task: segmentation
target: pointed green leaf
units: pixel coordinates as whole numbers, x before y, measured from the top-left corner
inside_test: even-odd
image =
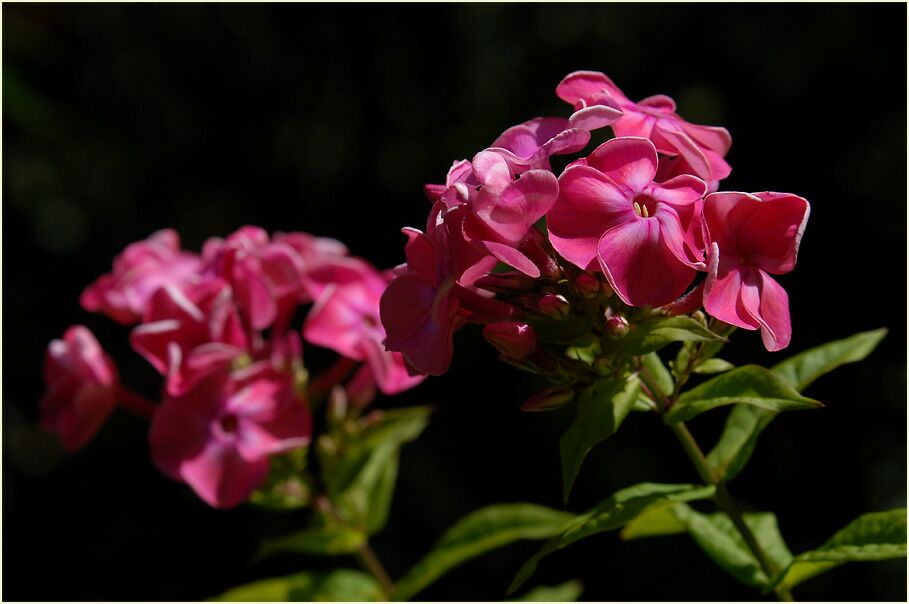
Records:
[[[711,465],[725,480],[731,480],[743,469],[750,457],[756,444],[758,437],[778,413],[750,405],[736,405],[730,412],[727,418],[723,433],[715,446],[708,454],[707,458]]]
[[[654,352],[641,357],[643,369],[648,377],[654,381],[653,385],[659,389],[660,393],[664,396],[668,396],[672,394],[674,387],[674,382],[672,376],[658,355]]]
[[[372,577],[362,572],[344,569],[325,572],[303,572],[288,576],[263,580],[232,588],[218,596],[213,600],[238,602],[247,601],[259,602],[310,601],[382,601],[386,599],[381,589]]]
[[[426,406],[384,411],[380,419],[348,444],[339,461],[326,472],[329,496],[343,518],[349,523],[363,529],[368,534],[374,534],[383,528],[387,519],[397,475],[400,449],[403,444],[417,438],[427,424],[430,411]]]
[[[751,586],[767,586],[769,581],[760,564],[753,555],[729,517],[722,513],[706,515],[697,512],[685,503],[661,502],[651,507],[628,524],[621,533],[623,539],[632,539],[689,532],[698,544],[716,563],[738,579]],[[770,513],[743,514],[744,520],[767,555],[779,569],[785,568],[793,558],[780,533],[775,516]]]
[[[674,316],[668,317],[648,319],[636,324],[633,328],[618,344],[622,351],[632,355],[644,355],[657,350],[673,342],[710,341],[726,342],[725,338],[714,333],[698,322],[687,316]]]
[[[844,563],[856,561],[876,561],[906,557],[906,508],[899,508],[890,511],[865,514],[859,517],[837,533],[820,548],[799,554],[781,575],[779,587],[783,589],[790,589],[805,581]]]
[[[674,509],[680,520],[686,524],[688,531],[704,552],[716,563],[745,584],[758,587],[768,585],[770,580],[734,525],[726,514],[703,515],[682,503]],[[778,568],[785,568],[792,557],[779,532],[775,516],[769,513],[744,514],[744,520],[769,558],[775,562]]]
[[[266,541],[263,545],[257,557],[258,559],[282,552],[294,552],[315,555],[323,555],[327,556],[347,554],[354,552],[366,542],[366,536],[363,532],[340,524],[333,523],[325,526],[309,528],[277,539]]]
[[[801,392],[817,378],[844,364],[860,361],[867,357],[887,333],[886,328],[861,333],[811,349],[791,357],[772,367],[771,371],[783,379],[797,391]],[[744,468],[753,451],[759,436],[776,415],[775,411],[748,406],[737,406],[729,413],[724,431],[718,442],[708,456],[711,465],[727,480],[731,480]]]
[[[711,359],[706,359],[696,365],[693,372],[697,374],[713,374],[725,372],[735,368],[735,366],[731,363],[725,360],[718,358],[709,358]]]
[[[781,411],[816,408],[823,405],[818,401],[804,397],[797,392],[786,382],[767,369],[754,365],[747,365],[720,375],[682,394],[674,406],[663,417],[668,424],[688,420],[708,410],[721,406],[739,403],[751,405],[773,411]]]
[[[714,488],[697,485],[684,485],[642,483],[619,491],[589,511],[573,520],[555,537],[522,566],[509,588],[509,593],[516,591],[535,571],[539,562],[542,558],[575,542],[595,534],[620,528],[654,503],[661,500],[684,501],[708,498],[714,494]]]
[[[556,586],[548,587],[543,586],[535,588],[529,591],[521,597],[510,601],[519,602],[572,602],[577,601],[583,590],[583,584],[575,579]]]
[[[872,331],[859,333],[848,338],[831,342],[805,351],[787,359],[774,366],[771,370],[800,392],[818,378],[844,364],[861,361],[871,353],[887,333],[887,329],[882,328]]]
[[[583,391],[578,400],[576,420],[563,435],[560,441],[563,481],[563,498],[567,501],[570,492],[584,459],[592,447],[615,433],[638,399],[639,383],[636,377],[631,377],[626,380],[603,379],[596,382]]]
[[[441,576],[464,562],[491,550],[524,539],[545,539],[557,534],[575,517],[571,514],[532,504],[517,503],[494,505],[476,511],[461,519],[442,536],[430,552],[407,573],[398,583],[394,596],[396,600],[408,600]]]
[[[685,523],[679,519],[675,511],[676,503],[671,501],[661,501],[649,507],[625,525],[619,533],[620,538],[624,540],[631,540],[648,537],[670,535],[687,532],[687,528]]]

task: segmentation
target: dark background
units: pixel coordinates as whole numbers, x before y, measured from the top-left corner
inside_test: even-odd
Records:
[[[731,487],[745,508],[774,510],[793,552],[813,548],[860,513],[906,505],[906,7],[902,5],[435,5],[431,6],[21,5],[3,4],[3,596],[8,600],[144,600],[205,598],[241,582],[332,563],[288,555],[250,566],[258,540],[298,525],[300,517],[244,508],[228,512],[210,510],[186,488],[161,476],[148,461],[144,422],[119,412],[85,450],[71,457],[36,427],[43,349],[71,323],[87,323],[116,358],[126,379],[148,387],[154,374],[126,345],[126,330],[78,309],[78,294],[125,245],[163,227],[176,227],[189,249],[247,223],[337,237],[381,267],[403,261],[401,226],[425,222],[424,182],[441,182],[452,160],[473,156],[507,127],[537,115],[568,115],[553,89],[564,74],[577,69],[604,70],[633,99],[669,93],[689,121],[728,126],[734,139],[725,189],[794,191],[812,201],[812,213],[795,272],[779,279],[790,293],[794,332],[790,352],[884,325],[892,333],[868,361],[828,375],[807,392],[828,404],[824,410],[782,415],[768,428],[752,462]],[[440,409],[423,438],[405,449],[391,523],[373,544],[393,576],[401,576],[458,517],[484,504],[524,500],[560,506],[558,438],[572,414],[523,414],[517,405],[541,384],[498,362],[475,328],[458,333],[453,371],[383,405],[437,403]],[[716,568],[685,536],[625,543],[610,533],[586,540],[544,561],[534,582],[547,585],[578,577],[586,585],[585,600],[752,599],[759,596]],[[617,489],[641,481],[697,481],[680,448],[656,418],[634,415],[617,436],[590,455],[568,508],[579,512]],[[450,600],[499,600],[518,566],[538,545],[523,542],[477,559],[445,577],[419,597]],[[905,562],[846,565],[795,590],[801,599],[906,599]],[[771,364],[786,356],[764,353],[757,333],[738,333],[725,358]],[[723,424],[719,410],[694,422],[693,432],[709,448]]]

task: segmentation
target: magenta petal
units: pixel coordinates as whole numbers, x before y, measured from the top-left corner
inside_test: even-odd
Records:
[[[431,284],[415,276],[406,275],[397,278],[387,288],[380,301],[380,315],[387,334],[386,345],[388,349],[402,353],[407,361],[420,372],[435,375],[443,375],[449,367],[452,353],[453,318],[457,307],[448,301],[448,291],[440,291]]]
[[[705,195],[707,184],[699,178],[689,175],[681,175],[659,184],[654,184],[651,194],[656,200],[676,206],[693,204]]]
[[[787,347],[791,338],[791,327],[788,298],[786,291],[773,279],[761,269],[752,273],[759,283],[756,289],[759,295],[759,300],[749,299],[746,304],[754,319],[760,324],[762,340],[766,349],[771,352],[777,351]]]
[[[661,121],[657,125],[655,130],[669,145],[675,151],[685,160],[695,176],[707,181],[713,178],[711,166],[703,150],[683,131],[676,129],[675,124],[668,126]]]
[[[798,250],[810,213],[810,206],[805,198],[785,193],[762,192],[753,194],[763,202],[748,224],[747,228],[739,233],[741,244],[750,251],[749,259],[757,266],[770,273],[781,274],[789,272],[795,267]]]
[[[659,306],[670,303],[683,294],[695,276],[695,271],[681,262],[670,249],[661,232],[660,222],[652,218],[642,219],[631,221],[609,230],[600,238],[597,248],[600,264],[610,284],[622,300],[631,306]]]
[[[611,96],[620,96],[624,98],[617,86],[604,73],[591,71],[577,71],[567,75],[557,86],[556,93],[559,98],[573,105],[583,102],[589,99],[607,94]]]
[[[238,450],[227,443],[212,439],[198,455],[181,463],[180,476],[205,501],[210,505],[217,508],[232,508],[246,501],[253,491],[263,484],[268,474],[269,464],[267,456],[251,462],[241,456]]]
[[[303,329],[303,337],[310,343],[333,350],[344,356],[358,360],[364,360],[359,357],[358,346],[362,336],[363,315],[341,298],[335,295],[336,287],[328,286],[308,314]]]
[[[599,129],[612,124],[623,116],[623,112],[616,107],[609,106],[604,104],[598,104],[583,108],[573,113],[569,119],[569,124],[571,128],[586,130],[587,131]]]
[[[492,241],[485,241],[483,242],[489,253],[502,262],[533,278],[538,278],[541,274],[539,268],[525,255],[516,248],[506,244],[499,243]]]
[[[682,129],[697,143],[701,146],[711,150],[722,156],[726,155],[731,147],[732,141],[731,136],[726,128],[699,125],[686,122],[681,122]]]
[[[735,262],[721,258],[718,246],[714,243],[708,253],[708,276],[705,282],[703,298],[705,310],[712,316],[726,323],[754,331],[760,326],[754,319],[751,314],[741,303],[741,292],[743,285],[742,273],[743,268]]]
[[[616,185],[596,169],[586,166],[578,166],[565,170],[559,180],[559,197],[547,215],[547,226],[551,243],[562,256],[582,269],[596,269],[597,242],[607,229],[628,219],[633,212],[625,195]]]
[[[631,191],[638,192],[651,183],[656,173],[658,165],[658,158],[655,146],[647,139],[631,137],[624,137],[610,140],[602,144],[589,155],[587,159],[588,166],[596,169],[603,173],[619,185],[629,188]]]

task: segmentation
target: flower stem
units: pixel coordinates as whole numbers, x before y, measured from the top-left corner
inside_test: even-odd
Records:
[[[773,560],[769,558],[745,522],[741,512],[730,494],[724,481],[718,476],[710,465],[703,452],[683,422],[668,425],[678,439],[692,463],[705,483],[717,487],[713,499],[716,504],[730,519],[770,580],[772,580],[779,574],[780,570]],[[795,601],[789,590],[777,588],[773,591],[781,601]]]
[[[364,542],[362,546],[357,550],[356,555],[358,559],[365,569],[369,571],[378,582],[386,596],[390,598],[395,590],[395,586],[384,567],[367,542]]]

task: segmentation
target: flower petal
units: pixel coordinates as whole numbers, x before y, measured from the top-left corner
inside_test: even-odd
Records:
[[[597,248],[600,264],[610,284],[622,300],[631,306],[660,306],[670,303],[683,294],[694,278],[696,272],[678,259],[663,236],[660,221],[650,218],[639,218],[609,230],[599,240]]]
[[[596,269],[597,242],[606,230],[629,219],[634,213],[626,196],[615,184],[599,171],[591,167],[579,165],[566,170],[559,179],[559,194],[556,202],[547,215],[547,226],[551,243],[562,256],[582,269]]]
[[[713,243],[708,253],[708,276],[705,282],[703,298],[705,310],[712,316],[726,323],[746,329],[753,330],[758,328],[759,324],[742,304],[741,299],[741,291],[743,287],[743,268],[733,259],[727,259],[723,257],[717,244]]]
[[[625,187],[637,193],[653,181],[658,165],[657,151],[653,144],[648,139],[633,137],[623,137],[610,140],[602,144],[589,155],[587,159],[588,166],[596,169],[603,173],[620,186]]]

